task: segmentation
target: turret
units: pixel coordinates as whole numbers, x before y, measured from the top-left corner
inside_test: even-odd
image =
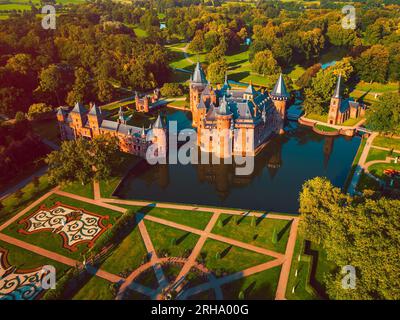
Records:
[[[249,85],[244,92],[243,97],[243,99],[248,100],[252,100],[256,94],[256,91],[251,81],[250,81]]]
[[[88,114],[88,116],[89,126],[94,130],[99,130],[100,127],[103,120],[102,115],[101,109],[95,104],[93,104]]]
[[[86,114],[86,110],[83,106],[83,105],[78,102],[77,101],[74,107],[70,113],[73,124],[73,126],[82,128],[86,122],[87,117]]]
[[[270,94],[270,96],[273,101],[276,108],[280,115],[282,120],[285,120],[286,116],[286,110],[289,98],[290,98],[290,94],[288,92],[285,84],[284,79],[282,74],[280,74],[279,78],[272,91]]]
[[[157,145],[157,149],[156,156],[160,158],[165,158],[167,154],[167,139],[166,130],[165,128],[162,120],[160,114],[159,114],[152,128],[152,134],[153,138],[152,142]]]
[[[217,144],[212,147],[216,152],[219,157],[226,158],[231,156],[232,150],[232,131],[231,129],[232,125],[231,123],[233,116],[232,112],[230,110],[227,101],[224,95],[218,111],[216,113],[217,129],[218,135],[218,139]]]

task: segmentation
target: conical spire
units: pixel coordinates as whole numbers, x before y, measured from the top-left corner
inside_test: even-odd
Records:
[[[246,94],[249,94],[253,95],[257,92],[256,91],[253,86],[252,83],[251,79],[250,82],[248,86],[245,91]]]
[[[201,84],[207,84],[207,80],[204,72],[200,64],[200,62],[197,62],[194,72],[192,76],[192,83]]]
[[[229,85],[227,73],[225,73],[225,79],[224,84],[222,88],[222,91],[227,91],[231,89],[231,86]]]
[[[274,88],[271,93],[272,96],[278,98],[289,98],[290,95],[289,94],[286,87],[282,73],[281,72],[277,82],[274,87]]]
[[[153,128],[159,129],[163,129],[163,124],[159,113],[158,116],[153,126]]]
[[[220,105],[219,109],[218,114],[222,115],[226,115],[230,114],[230,109],[229,111],[228,103],[227,103],[225,95],[224,95],[222,99],[221,105]]]
[[[333,98],[341,98],[341,83],[342,79],[341,74],[339,74],[337,83],[333,96]]]
[[[76,102],[74,107],[72,111],[71,112],[82,114],[83,114],[87,111],[86,110],[81,103],[77,102]]]
[[[93,104],[93,105],[89,112],[89,115],[100,116],[101,116],[101,109],[95,104]]]
[[[146,136],[145,129],[143,125],[142,127],[141,136],[144,137]]]

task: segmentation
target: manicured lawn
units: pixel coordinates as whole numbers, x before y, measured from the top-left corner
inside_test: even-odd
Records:
[[[350,118],[344,122],[343,123],[342,125],[347,126],[353,126],[357,124],[357,123],[361,121],[361,118]]]
[[[4,208],[0,210],[0,223],[2,223],[9,219],[17,213],[36,200],[41,196],[50,190],[53,186],[49,184],[48,180],[47,175],[44,175],[39,178],[39,183],[36,188],[32,182],[28,184],[21,190],[23,193],[22,198],[18,199],[14,193],[1,201]]]
[[[205,243],[197,260],[201,259],[205,259],[205,264],[208,269],[214,272],[218,276],[222,276],[221,272],[233,273],[238,272],[250,267],[273,260],[274,258],[254,252],[222,242],[212,239],[208,239]]]
[[[366,162],[377,160],[385,160],[387,156],[388,157],[393,157],[400,156],[400,154],[394,153],[389,152],[391,151],[376,149],[372,147],[370,150],[366,160]]]
[[[0,248],[8,250],[7,256],[7,260],[10,265],[22,270],[27,269],[35,269],[41,267],[45,265],[49,265],[54,266],[56,270],[56,274],[57,278],[61,277],[70,267],[69,266],[37,254],[30,251],[8,243],[6,242],[0,241]]]
[[[112,293],[111,288],[112,283],[102,278],[95,276],[93,276],[79,291],[73,298],[73,300],[114,300],[115,298]]]
[[[171,282],[175,280],[182,268],[182,265],[178,265],[169,263],[167,264],[163,264],[162,267],[165,277]]]
[[[326,114],[321,115],[315,114],[306,114],[305,117],[309,119],[323,122],[327,122],[327,119],[328,115]]]
[[[88,249],[88,243],[84,243],[77,246],[77,251],[73,252],[63,247],[63,239],[61,235],[47,231],[44,231],[27,235],[19,233],[18,230],[27,228],[23,224],[15,223],[7,227],[3,232],[8,235],[33,244],[43,248],[78,260],[82,260],[81,254],[86,252]],[[39,209],[40,205],[44,204],[48,207],[52,206],[58,201],[64,204],[87,210],[87,211],[102,215],[108,215],[109,219],[104,221],[105,225],[114,223],[121,213],[108,209],[73,199],[57,195],[52,195],[46,199],[23,216],[23,219]]]
[[[275,299],[275,294],[279,278],[281,267],[279,266],[258,273],[224,285],[223,284],[222,289],[224,300],[235,300],[239,299],[240,292],[243,292],[244,296],[244,299],[251,300],[271,300]]]
[[[317,129],[324,132],[333,132],[337,131],[337,129],[330,127],[319,124],[318,124],[315,126],[316,128]]]
[[[391,149],[400,150],[400,139],[396,139],[382,136],[378,136],[373,140],[372,145],[382,147]]]
[[[114,249],[109,257],[105,261],[101,266],[101,268],[111,273],[119,275],[121,273],[128,274],[140,266],[146,257],[147,251],[143,242],[139,229],[136,226],[127,237]]]
[[[159,286],[159,284],[154,271],[153,267],[150,267],[138,276],[134,281],[142,285],[150,288],[155,289]]]
[[[92,199],[94,198],[93,183],[91,182],[85,185],[83,185],[79,182],[75,182],[64,186],[60,189],[62,190],[66,192],[67,192],[81,196]]]
[[[189,256],[191,251],[194,247],[198,240],[199,236],[191,233],[173,228],[160,224],[150,221],[144,221],[151,239],[157,253],[160,257],[165,255],[165,253],[168,253],[168,256],[177,256],[175,257]]]
[[[223,214],[219,218],[212,231],[213,233],[218,234],[257,246],[283,253],[285,252],[287,240],[290,232],[291,221],[277,219],[250,217],[245,217]],[[277,244],[272,244],[273,232],[275,228],[278,236],[278,240]]]
[[[389,163],[391,164],[385,163],[380,163],[372,165],[368,169],[370,173],[371,173],[375,176],[381,179],[385,180],[389,180],[389,177],[384,174],[383,171],[386,169],[392,169],[400,171],[400,163],[394,164],[396,163]]]
[[[303,254],[304,248],[304,238],[298,235],[292,260],[291,268],[286,292],[286,298],[290,300],[313,300],[319,298],[315,290],[310,286],[309,279],[312,265],[313,261],[311,256]],[[294,293],[292,293],[293,286],[295,289]],[[299,254],[301,257],[299,262],[298,258]],[[297,269],[297,277],[295,275]]]
[[[379,93],[383,93],[387,92],[396,91],[398,90],[398,83],[392,82],[394,83],[388,83],[386,84],[374,82],[375,83],[370,83],[362,81],[360,81],[355,88],[355,90],[358,90],[366,92],[367,91],[375,92]]]
[[[195,228],[203,230],[207,225],[213,213],[201,211],[178,210],[174,209],[158,208],[157,207],[148,212],[149,215],[176,222],[180,224],[186,225]]]

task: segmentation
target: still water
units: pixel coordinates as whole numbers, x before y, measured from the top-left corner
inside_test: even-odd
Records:
[[[285,135],[274,137],[261,153],[255,157],[255,170],[251,176],[239,176],[235,174],[235,165],[230,164],[208,165],[166,165],[150,166],[143,162],[133,169],[126,177],[115,195],[123,198],[206,205],[296,213],[298,209],[298,196],[304,181],[317,176],[327,176],[335,186],[342,187],[350,168],[360,142],[360,137],[349,138],[345,137],[328,137],[317,135],[309,128],[301,126],[294,122],[288,122]],[[168,119],[178,120],[181,128],[191,124],[187,114],[180,110],[168,115]]]

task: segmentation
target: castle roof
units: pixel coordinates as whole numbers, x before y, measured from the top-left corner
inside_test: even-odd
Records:
[[[271,96],[281,98],[289,98],[290,96],[290,95],[287,90],[282,73],[281,73],[276,84],[275,85],[271,93]]]
[[[221,89],[222,91],[226,91],[231,89],[231,85],[230,87],[227,77],[227,74],[225,74],[225,79],[223,87]]]
[[[67,114],[67,112],[63,107],[59,107],[57,113],[57,115],[61,115],[63,116]]]
[[[230,109],[226,100],[226,98],[227,97],[223,96],[222,101],[219,108],[218,113],[218,114],[223,115],[227,115],[231,114],[231,113]]]
[[[74,107],[71,112],[76,113],[82,114],[86,113],[86,110],[81,103],[77,102],[76,103]]]
[[[197,62],[196,66],[191,79],[192,83],[201,84],[207,84],[207,80],[204,72],[199,62]]]
[[[338,79],[334,93],[332,97],[335,98],[341,98],[341,84],[342,78],[340,74],[338,78]]]
[[[206,115],[206,119],[212,121],[214,121],[216,118],[216,112],[215,107],[213,103],[212,104],[211,102],[210,107]]]

